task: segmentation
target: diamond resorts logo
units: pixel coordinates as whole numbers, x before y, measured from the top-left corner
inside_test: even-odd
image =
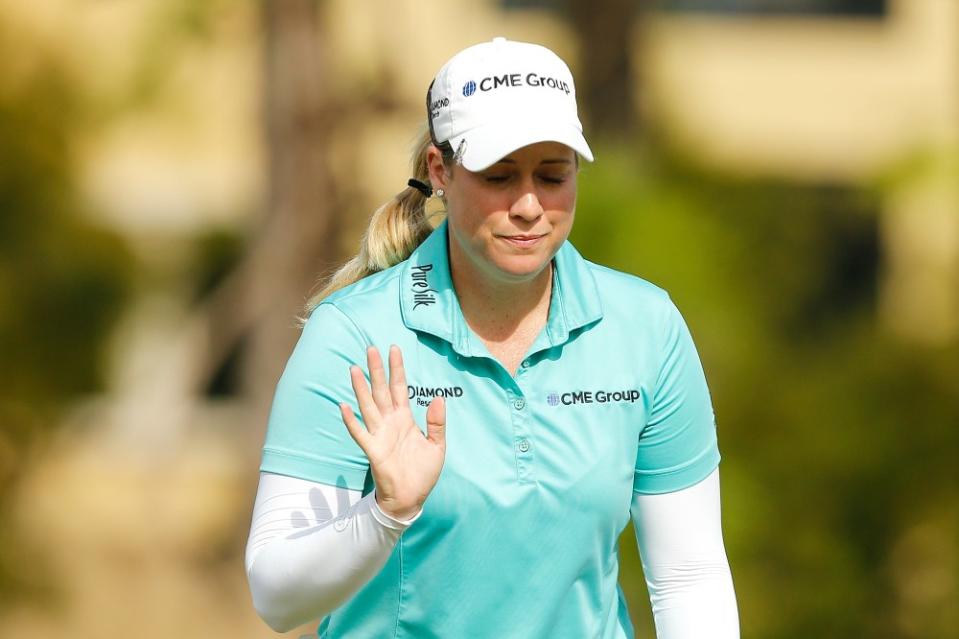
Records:
[[[410,400],[415,400],[418,405],[427,407],[434,397],[455,398],[462,397],[464,393],[462,386],[434,387],[408,385],[408,394]]]

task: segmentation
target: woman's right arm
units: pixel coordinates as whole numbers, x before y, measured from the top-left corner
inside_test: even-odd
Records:
[[[323,617],[348,599],[372,578],[385,564],[402,532],[421,516],[422,509],[409,519],[401,520],[385,514],[377,504],[375,490],[363,497],[359,491],[272,473],[261,472],[245,559],[246,569],[255,609],[268,625],[277,632],[285,632],[311,620]]]
[[[412,523],[438,479],[445,459],[445,405],[442,397],[435,397],[426,410],[426,433],[413,421],[400,348],[393,344],[389,350],[389,376],[376,346],[367,344],[353,322],[333,305],[323,303],[312,314],[279,381],[270,416],[260,469],[263,473],[255,504],[246,564],[254,607],[273,630],[284,631],[328,613],[350,598],[384,566],[402,530],[401,522]],[[360,495],[370,472],[375,489],[362,499]],[[365,349],[369,379],[357,363]]]

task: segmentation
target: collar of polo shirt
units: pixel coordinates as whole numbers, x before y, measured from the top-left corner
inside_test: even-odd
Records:
[[[448,341],[456,352],[464,356],[487,355],[486,347],[473,337],[464,318],[452,284],[448,254],[448,224],[445,218],[437,227],[413,252],[403,267],[402,282],[399,293],[403,321],[408,328],[429,333]],[[567,340],[571,331],[600,320],[603,314],[599,293],[595,279],[586,261],[567,239],[553,258],[553,283],[546,330],[538,336],[532,347],[531,352],[561,344]]]

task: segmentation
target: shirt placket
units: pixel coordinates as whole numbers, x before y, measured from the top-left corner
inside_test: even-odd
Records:
[[[517,476],[519,483],[533,483],[535,479],[533,468],[535,453],[530,428],[531,421],[530,416],[531,407],[528,400],[529,376],[531,368],[530,358],[526,358],[522,362],[514,380],[514,384],[506,390],[507,401],[513,433],[512,443],[516,462]]]

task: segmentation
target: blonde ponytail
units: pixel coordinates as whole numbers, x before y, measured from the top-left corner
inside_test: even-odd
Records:
[[[358,254],[341,266],[326,279],[320,291],[311,297],[305,307],[305,316],[297,318],[302,328],[309,316],[322,300],[336,291],[372,274],[390,267],[408,258],[413,251],[433,230],[426,211],[427,196],[414,187],[408,187],[381,206],[372,214],[368,228],[361,240]],[[431,144],[429,130],[425,127],[414,148],[412,160],[413,178],[429,184],[427,152]],[[435,215],[444,213],[440,210]]]

